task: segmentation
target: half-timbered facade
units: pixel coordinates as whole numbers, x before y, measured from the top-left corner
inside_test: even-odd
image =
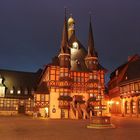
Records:
[[[109,87],[109,95],[111,99],[110,103],[111,113],[114,114],[120,114],[123,116],[132,116],[136,117],[140,116],[140,57],[139,55],[135,55],[133,56],[128,58],[128,61],[116,69],[111,75],[108,87]]]
[[[32,114],[34,110],[34,92],[36,91],[37,85],[39,78],[41,72],[39,71],[35,73],[28,72],[24,72],[9,70],[2,70],[1,68],[0,73],[0,115],[13,115],[21,113],[22,114]]]
[[[98,55],[96,51],[95,51],[93,34],[92,29],[91,22],[90,20],[88,41],[87,50],[86,50],[77,38],[74,27],[75,23],[74,18],[70,17],[67,23],[66,14],[65,16],[63,30],[62,35],[62,39],[60,48],[60,52],[52,59],[52,63],[48,64],[44,69],[42,73],[40,82],[37,88],[40,88],[43,84],[46,89],[41,92],[35,93],[34,97],[36,99],[40,96],[46,91],[46,100],[49,104],[44,107],[39,107],[36,103],[36,110],[40,111],[40,108],[44,109],[44,111],[42,109],[42,114],[47,109],[47,113],[50,118],[71,118],[75,119],[82,118],[89,118],[90,114],[96,114],[98,109],[98,101],[100,98],[104,99],[105,83],[104,79],[105,73],[105,69],[99,64]],[[40,97],[40,104],[42,102]]]
[[[97,112],[100,113],[99,100],[104,101],[105,83],[104,78],[106,70],[100,65],[98,55],[95,49],[94,42],[92,27],[90,18],[88,39],[88,43],[86,49],[77,38],[75,30],[75,23],[74,18],[70,17],[67,22],[66,14],[65,16],[61,42],[60,49],[59,53],[53,58],[51,63],[47,64],[42,70],[35,73],[22,72],[14,71],[1,70],[0,73],[1,77],[0,86],[0,111],[1,115],[5,111],[10,114],[24,113],[29,114],[34,114],[35,116],[39,116],[53,118],[68,118],[77,119],[88,118],[93,115],[98,115]]]

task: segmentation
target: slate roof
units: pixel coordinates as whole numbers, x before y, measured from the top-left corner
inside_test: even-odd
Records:
[[[49,90],[47,84],[47,82],[42,82],[37,88],[37,93],[42,94],[49,94]]]
[[[76,33],[72,34],[72,35],[68,42],[70,48],[71,58],[71,70],[74,71],[88,71],[88,70],[85,64],[85,60],[84,59],[87,54],[87,51],[86,50],[81,43],[77,38],[75,34]],[[79,48],[77,49],[73,49],[72,46],[73,42],[77,42],[79,46]]]
[[[134,61],[131,61],[128,63],[128,67],[122,79],[121,83],[128,82],[134,80],[140,79],[140,57]]]
[[[77,38],[75,34],[73,34],[70,39],[69,41],[69,45],[71,49],[71,70],[74,71],[83,71],[88,72],[90,71],[87,67],[85,63],[85,58],[87,55],[87,50],[85,48]],[[77,42],[79,46],[79,48],[77,49],[73,49],[72,46],[73,42]],[[98,69],[105,70],[105,68],[99,64],[98,65]]]
[[[111,73],[110,78],[111,80],[110,81],[114,78],[116,77],[116,71],[118,71],[118,76],[117,76],[118,78],[121,74],[121,79],[119,81],[120,84],[123,83],[135,80],[140,79],[140,57],[139,55],[135,55],[133,56],[132,56],[130,60],[129,60],[123,64],[121,65],[117,68]]]
[[[40,75],[42,70],[38,70],[37,72],[23,72],[19,71],[9,70],[0,69],[0,74],[3,79],[3,84],[5,85],[6,89],[6,93],[5,97],[14,98],[27,98],[32,97],[32,91],[35,91],[36,90]],[[10,90],[13,90],[14,92],[12,95],[10,92]],[[17,90],[20,90],[21,92],[19,95],[17,92]],[[27,91],[27,93],[25,96],[25,91]]]

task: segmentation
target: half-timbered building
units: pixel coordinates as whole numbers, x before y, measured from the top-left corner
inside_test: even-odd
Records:
[[[75,21],[71,16],[67,22],[66,13],[64,19],[64,24],[62,34],[62,38],[59,53],[53,58],[51,63],[47,64],[43,69],[43,70],[36,73],[30,73],[10,71],[0,71],[1,78],[0,89],[0,112],[4,112],[4,110],[10,110],[14,113],[27,112],[38,114],[41,116],[52,118],[70,118],[75,119],[84,118],[88,118],[93,115],[98,115],[97,112],[100,113],[99,100],[102,100],[104,103],[105,82],[104,78],[106,70],[100,65],[99,61],[98,54],[95,49],[91,18],[90,19],[89,27],[88,40],[87,47],[84,47],[77,37],[75,29]],[[8,109],[4,106],[9,107]]]
[[[100,98],[104,98],[105,87],[105,83],[104,78],[106,70],[101,66],[99,62],[98,55],[95,49],[94,42],[91,20],[90,19],[87,49],[86,49],[77,38],[75,30],[75,23],[74,18],[70,17],[67,23],[66,14],[65,16],[61,42],[60,49],[59,53],[53,58],[52,63],[48,64],[44,69],[41,76],[40,82],[38,86],[41,90],[43,85],[45,90],[36,92],[34,96],[36,109],[37,108],[43,112],[42,108],[47,109],[47,115],[51,118],[89,118],[90,112],[94,107],[94,114],[96,114],[98,109],[98,101]],[[44,103],[43,102],[44,99],[46,99]]]
[[[128,57],[128,61],[119,67],[111,74],[110,79],[108,86],[109,90],[109,94],[111,101],[109,102],[110,106],[110,110],[112,114],[119,114],[123,116],[139,117],[140,115],[140,57],[139,55],[135,55],[131,57]]]

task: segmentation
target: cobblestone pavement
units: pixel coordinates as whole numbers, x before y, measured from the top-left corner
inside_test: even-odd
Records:
[[[134,119],[118,117],[114,117],[113,116],[112,121],[117,127],[116,129],[94,130],[96,129],[87,129],[86,126],[90,122],[87,120],[45,120],[35,119],[28,117],[24,116],[14,117],[2,117],[1,115],[0,120],[0,140],[140,140],[140,119]]]

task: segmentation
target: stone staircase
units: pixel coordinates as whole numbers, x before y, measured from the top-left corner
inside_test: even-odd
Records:
[[[85,104],[77,104],[77,106],[76,108],[72,102],[70,105],[70,118],[73,119],[89,119],[90,117],[86,109],[87,108]]]

